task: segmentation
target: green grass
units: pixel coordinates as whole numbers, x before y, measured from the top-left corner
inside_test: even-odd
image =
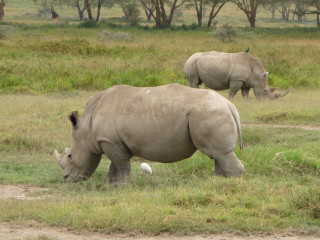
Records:
[[[46,198],[35,200],[0,200],[1,221],[8,221],[30,224],[31,220],[44,224],[78,230],[98,231],[103,233],[136,232],[151,234],[166,232],[178,234],[232,232],[238,234],[253,232],[286,232],[294,229],[297,233],[319,234],[319,224],[320,194],[319,190],[320,152],[318,145],[320,138],[320,131],[305,130],[295,128],[247,126],[242,128],[245,147],[242,151],[237,148],[236,153],[245,165],[245,173],[242,178],[228,179],[213,177],[213,161],[206,156],[198,152],[189,159],[172,164],[164,164],[149,162],[154,172],[152,176],[142,173],[139,166],[143,160],[136,158],[132,159],[132,179],[128,185],[116,188],[110,186],[105,182],[109,161],[104,157],[95,174],[86,182],[62,184],[62,171],[53,158],[53,149],[62,150],[71,143],[70,126],[66,115],[73,110],[80,110],[80,115],[86,102],[92,93],[88,92],[77,93],[42,95],[0,95],[1,122],[0,137],[1,167],[0,184],[20,184],[46,187],[50,189],[40,194]],[[276,112],[291,108],[292,100],[290,95],[278,101],[259,102],[252,99],[248,103],[237,97],[236,104],[244,123],[261,124],[260,118],[265,116],[265,111]],[[308,103],[317,100],[318,91],[295,91],[295,113],[289,123],[301,124],[305,112],[304,106],[309,104],[309,111],[318,112],[317,107]],[[274,119],[272,123],[284,124],[283,119]],[[268,109],[256,110],[266,106]],[[249,103],[252,111],[247,110]]]
[[[32,93],[51,92],[68,92],[74,90],[99,90],[118,84],[125,84],[137,86],[156,86],[175,82],[187,85],[182,69],[184,63],[194,52],[213,50],[225,52],[240,52],[250,46],[251,53],[261,59],[267,71],[271,71],[270,80],[270,85],[282,88],[287,88],[291,86],[298,88],[320,88],[319,72],[320,67],[318,59],[320,53],[319,42],[320,30],[310,33],[313,37],[306,39],[297,29],[297,34],[303,37],[285,38],[276,38],[272,41],[259,30],[253,31],[254,35],[247,35],[245,30],[237,37],[236,42],[226,43],[221,42],[206,30],[192,31],[150,30],[132,29],[127,31],[133,36],[130,41],[123,39],[106,39],[101,36],[106,28],[86,29],[73,26],[36,27],[35,29],[26,29],[21,25],[13,24],[6,34],[5,38],[0,41],[0,91],[5,93],[12,92],[28,92]],[[269,31],[276,33],[277,29]]]
[[[320,215],[320,177],[319,122],[320,60],[319,28],[310,27],[312,19],[302,24],[288,23],[293,28],[283,28],[283,23],[268,20],[265,12],[261,11],[256,29],[246,28],[247,19],[230,5],[219,15],[219,23],[230,23],[237,28],[238,35],[233,42],[222,43],[207,29],[193,29],[194,12],[185,10],[184,26],[179,26],[180,22],[170,29],[156,30],[151,27],[126,27],[118,20],[122,15],[120,8],[104,9],[102,22],[95,27],[78,24],[74,10],[67,8],[57,10],[71,18],[55,26],[50,20],[35,16],[37,6],[29,0],[20,1],[12,0],[6,5],[6,22],[0,23],[0,183],[31,185],[50,188],[45,193],[38,193],[46,198],[34,200],[0,199],[0,221],[8,221],[30,224],[37,222],[47,225],[65,227],[69,229],[96,231],[104,233],[135,232],[154,234],[165,232],[181,234],[232,232],[238,234],[256,233],[291,232],[319,235]],[[118,84],[126,84],[136,86],[154,86],[171,83],[187,84],[182,71],[183,64],[194,52],[214,50],[224,52],[241,52],[249,47],[251,53],[261,59],[267,71],[272,71],[269,80],[271,86],[284,89],[293,86],[290,95],[274,101],[257,101],[251,94],[249,101],[244,101],[238,93],[234,102],[245,125],[242,129],[245,148],[241,151],[237,148],[236,153],[245,165],[245,175],[240,179],[213,178],[213,160],[198,152],[189,159],[172,164],[149,163],[155,172],[152,176],[142,173],[139,165],[144,160],[136,158],[132,159],[132,179],[128,185],[116,188],[105,183],[109,160],[104,158],[94,175],[86,182],[62,184],[62,171],[56,163],[52,154],[54,149],[61,151],[71,143],[70,124],[67,117],[70,112],[76,110],[81,114],[88,99],[94,92]],[[130,39],[123,37],[109,38],[104,35],[104,30],[129,34]],[[290,127],[292,125],[319,128],[309,130]],[[228,96],[228,91],[222,91],[222,96]]]
[[[199,173],[186,170],[183,174],[180,169],[188,166],[190,161],[199,161],[199,155],[182,163],[170,165],[151,164],[155,171],[154,175],[150,177],[141,173],[136,162],[133,168],[133,178],[131,184],[121,188],[111,188],[107,185],[103,185],[102,175],[106,172],[99,169],[95,176],[88,181],[83,183],[63,184],[49,181],[59,177],[60,170],[54,165],[49,166],[38,159],[35,171],[24,166],[24,174],[36,176],[52,188],[44,200],[23,201],[17,200],[0,200],[0,207],[2,211],[1,221],[11,221],[25,223],[32,219],[42,223],[77,230],[99,231],[104,233],[127,232],[138,232],[152,234],[164,232],[178,233],[182,234],[194,232],[203,233],[220,233],[225,231],[237,233],[254,232],[279,232],[293,229],[297,232],[312,233],[317,233],[319,224],[319,179],[317,173],[313,168],[306,164],[303,171],[295,171],[295,159],[291,159],[290,155],[286,155],[287,167],[277,163],[280,159],[273,160],[274,168],[278,171],[272,173],[266,172],[253,174],[247,162],[248,173],[241,179],[212,178],[212,161],[205,161],[206,169]],[[54,174],[46,174],[47,180],[42,176],[47,172],[37,175],[37,170],[49,167]],[[27,183],[38,184],[32,179],[20,179]],[[253,152],[249,147],[246,152]],[[258,160],[255,165],[262,163]],[[31,157],[37,159],[36,155]]]

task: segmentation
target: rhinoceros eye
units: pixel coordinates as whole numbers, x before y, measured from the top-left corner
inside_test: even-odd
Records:
[[[72,155],[73,154],[69,153],[67,154],[68,158],[70,158],[71,160]]]

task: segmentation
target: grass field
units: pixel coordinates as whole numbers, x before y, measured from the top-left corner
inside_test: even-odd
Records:
[[[262,60],[266,69],[271,72],[269,85],[284,88],[291,86],[299,88],[304,87],[312,88],[319,87],[320,63],[319,59],[320,53],[319,42],[320,30],[315,28],[278,31],[270,29],[258,29],[254,31],[246,29],[239,29],[239,35],[234,42],[226,43],[221,42],[208,31],[192,31],[152,30],[148,31],[133,29],[129,29],[126,34],[114,39],[107,27],[89,29],[72,26],[61,26],[43,25],[2,25],[8,28],[6,36],[1,42],[0,56],[1,62],[1,92],[27,92],[34,93],[102,89],[117,84],[126,84],[138,86],[152,86],[176,82],[186,84],[182,69],[184,62],[193,52],[212,50],[227,52],[239,52],[251,47],[251,53]],[[124,33],[124,29],[115,29],[117,33]]]
[[[83,229],[108,233],[133,231],[151,234],[165,232],[188,234],[192,232],[211,233],[220,233],[226,231],[236,233],[293,231],[297,233],[312,234],[319,233],[319,207],[320,195],[319,188],[320,152],[319,147],[320,131],[272,126],[276,124],[307,124],[318,125],[317,121],[319,114],[316,104],[312,105],[318,96],[318,92],[299,90],[281,100],[272,102],[245,102],[240,99],[236,104],[245,124],[254,124],[267,123],[271,126],[243,126],[245,149],[235,151],[245,165],[246,171],[242,179],[213,178],[213,162],[201,153],[197,153],[190,159],[173,164],[150,163],[154,171],[152,177],[142,173],[139,166],[142,160],[136,158],[132,160],[133,170],[131,183],[122,188],[113,188],[104,183],[109,161],[105,157],[92,178],[85,182],[78,183],[62,184],[62,172],[52,156],[52,151],[56,148],[61,151],[70,144],[70,128],[66,115],[72,110],[82,110],[87,98],[92,93],[83,92],[67,95],[57,94],[51,95],[1,95],[1,142],[0,183],[5,184],[22,184],[49,187],[43,200],[0,200],[1,221],[12,221],[18,223],[27,223],[31,220],[53,226],[62,226],[77,230]],[[290,115],[290,109],[295,98],[294,114]],[[287,116],[291,117],[278,118],[273,116]],[[250,103],[251,111],[247,110]],[[309,99],[304,98],[309,94]]]
[[[39,224],[108,233],[123,232],[138,232],[152,234],[166,232],[180,234],[232,232],[237,234],[256,233],[290,232],[320,235],[320,129],[320,110],[319,106],[320,82],[320,30],[305,22],[303,27],[284,28],[281,22],[275,22],[272,29],[270,21],[253,30],[246,28],[245,18],[239,13],[238,35],[232,42],[222,43],[208,29],[186,30],[176,28],[165,30],[134,28],[108,24],[108,19],[94,28],[87,28],[76,25],[70,9],[60,10],[64,14],[70,16],[70,21],[55,25],[49,20],[36,17],[34,13],[37,7],[32,1],[11,1],[7,8],[7,21],[0,24],[0,114],[0,184],[21,184],[50,188],[43,194],[44,199],[30,200],[0,199],[0,221],[29,224]],[[67,117],[71,111],[78,110],[81,114],[89,97],[97,91],[118,84],[126,84],[136,86],[154,86],[171,83],[187,84],[182,71],[183,64],[190,55],[196,52],[213,50],[227,52],[243,52],[249,46],[250,53],[260,58],[267,70],[272,72],[269,81],[271,86],[283,89],[293,86],[290,95],[275,101],[258,101],[251,95],[249,101],[245,101],[238,95],[234,101],[241,117],[245,149],[236,149],[236,153],[245,165],[246,171],[241,179],[213,178],[213,161],[198,152],[188,160],[172,164],[149,163],[155,172],[150,176],[142,173],[139,165],[143,160],[135,157],[132,162],[132,182],[124,187],[113,188],[104,182],[110,160],[104,158],[95,174],[86,182],[63,184],[61,170],[52,155],[54,149],[61,151],[71,143],[70,124]],[[227,21],[233,6],[229,6],[220,17]],[[228,97],[228,91],[222,91],[222,95]],[[22,10],[33,14],[20,14]],[[103,16],[112,13],[107,9]]]

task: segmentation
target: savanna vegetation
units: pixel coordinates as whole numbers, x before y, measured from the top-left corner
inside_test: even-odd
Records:
[[[133,27],[121,24],[121,8],[115,9],[113,17],[110,9],[103,8],[99,24],[75,21],[73,17],[63,19],[61,12],[67,15],[74,11],[70,8],[56,9],[60,14],[59,24],[54,24],[50,18],[37,17],[35,13],[39,4],[32,1],[7,1],[5,19],[0,26],[0,184],[21,184],[48,187],[41,200],[0,199],[0,221],[29,224],[38,224],[63,227],[76,230],[98,231],[103,233],[136,232],[151,234],[166,232],[177,234],[212,233],[231,232],[235,234],[289,232],[320,235],[320,122],[319,94],[320,90],[320,31],[313,21],[283,23],[280,19],[270,20],[266,17],[269,13],[261,9],[258,22],[260,27],[248,28],[246,16],[229,4],[221,14],[216,29],[198,28],[192,25],[186,8],[185,25],[176,25],[166,29],[156,29],[147,24]],[[187,84],[182,71],[183,64],[191,54],[201,51],[241,52],[250,47],[250,53],[261,59],[266,69],[271,72],[269,83],[280,91],[292,86],[291,94],[276,101],[257,101],[253,96],[246,102],[238,95],[234,102],[240,114],[243,125],[244,150],[236,149],[236,153],[245,165],[246,171],[242,178],[228,179],[213,177],[213,161],[198,152],[189,159],[172,164],[149,163],[155,172],[152,176],[141,172],[140,163],[145,160],[136,158],[132,159],[132,181],[125,186],[114,188],[104,182],[110,160],[104,158],[94,175],[88,181],[63,184],[62,172],[51,154],[55,148],[61,151],[71,143],[70,124],[67,117],[71,111],[78,110],[81,114],[88,98],[97,91],[118,84],[126,84],[136,86],[154,86],[171,83]],[[224,24],[232,24],[236,33],[231,40],[222,42],[216,31]],[[228,92],[222,91],[222,95],[227,96]]]

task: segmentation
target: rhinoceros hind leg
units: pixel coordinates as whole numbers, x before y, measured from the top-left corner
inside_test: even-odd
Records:
[[[217,160],[213,160],[215,161],[215,165],[214,176],[225,176],[224,173],[224,172],[219,163]]]
[[[117,182],[117,177],[118,171],[114,163],[112,161],[110,164],[108,175],[109,183]]]
[[[216,161],[215,170],[215,175],[218,176],[232,177],[239,176],[243,173],[244,169],[243,165],[234,153],[237,141],[237,135],[236,128],[233,118],[223,118],[223,112],[219,113],[204,113],[200,115],[191,113],[189,119],[189,125],[191,137],[194,144],[197,148],[199,150],[208,156]]]
[[[241,176],[244,171],[244,167],[240,160],[238,159],[234,153],[235,152],[230,152],[230,153],[219,156],[216,156],[215,159],[216,164],[215,167],[215,176],[224,175],[222,176],[229,177],[237,177]],[[217,164],[218,162],[218,166]]]

